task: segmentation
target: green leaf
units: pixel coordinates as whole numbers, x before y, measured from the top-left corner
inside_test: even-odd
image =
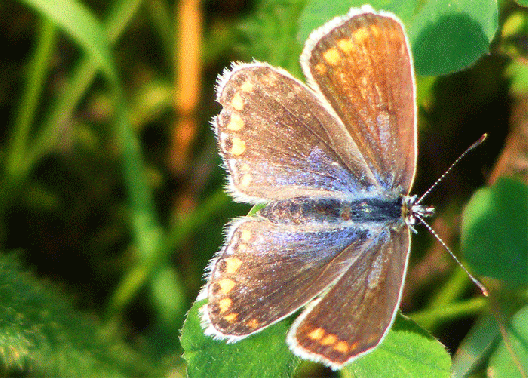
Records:
[[[520,96],[525,94],[527,90],[528,86],[528,68],[518,60],[512,60],[508,65],[505,72],[505,76],[510,80],[510,93]]]
[[[109,37],[115,34],[116,30],[112,28],[106,30],[101,22],[84,6],[76,1],[70,0],[24,0],[22,1],[45,17],[49,18],[61,29],[89,56],[93,59],[111,85],[112,92],[115,105],[115,121],[112,130],[118,143],[123,164],[123,174],[129,200],[130,218],[137,253],[142,259],[125,274],[111,301],[109,313],[114,313],[127,304],[131,299],[153,274],[159,266],[151,262],[155,259],[159,262],[164,261],[159,255],[169,253],[161,250],[162,234],[156,215],[152,191],[146,173],[139,141],[130,123],[126,101],[113,56]],[[120,0],[118,4],[135,9],[134,3]],[[127,12],[122,6],[113,10],[119,14]]]
[[[474,194],[464,210],[461,240],[465,258],[474,271],[483,276],[488,276],[516,286],[528,283],[528,234],[527,230],[528,220],[528,187],[524,184],[511,179],[501,178],[492,187],[481,189]]]
[[[0,372],[4,375],[28,373],[33,376],[92,377],[98,376],[113,377],[126,377],[132,375],[143,375],[152,368],[139,367],[130,351],[120,342],[111,336],[103,334],[100,325],[76,312],[69,304],[69,300],[54,290],[50,284],[43,285],[28,274],[22,271],[14,257],[0,254]],[[146,365],[144,360],[140,365]]]
[[[458,71],[471,65],[489,50],[489,45],[494,37],[498,27],[498,10],[496,1],[486,0],[475,1],[471,0],[463,0],[455,2],[447,0],[427,2],[413,20],[413,24],[408,27],[415,61],[416,72],[421,75],[442,75]]]
[[[215,340],[211,337],[205,335],[200,323],[199,308],[204,305],[205,301],[195,303],[189,312],[182,331],[181,342],[184,352],[184,356],[188,365],[188,376],[192,378],[197,377],[204,378],[208,377],[221,378],[231,377],[235,378],[254,377],[290,377],[300,362],[289,350],[286,344],[286,336],[290,323],[285,321],[279,323],[245,339],[233,344],[229,344],[224,340]]]
[[[52,0],[23,0],[21,1],[55,22],[57,26],[61,28],[77,43],[96,60],[99,66],[111,80],[117,80],[117,75],[106,33],[100,22],[95,18],[88,8],[76,1]]]
[[[296,36],[298,26],[297,21],[302,10],[305,4],[305,0],[265,0],[260,2],[255,12],[240,25],[240,30],[246,42],[241,48],[246,56],[253,58],[260,61],[264,61],[272,65],[281,67],[287,70],[293,75],[299,78],[301,77],[299,59],[304,41],[297,41]]]
[[[444,346],[411,320],[403,316],[399,315],[391,329],[382,343],[374,351],[346,366],[344,370],[352,376],[358,378],[383,377],[387,378],[394,377],[402,378],[409,377],[450,377],[451,359]]]
[[[528,306],[525,306],[516,314],[508,324],[506,329],[507,333],[506,338],[501,341],[497,349],[492,355],[490,359],[487,372],[489,377],[501,378],[520,377],[528,375]]]
[[[205,335],[200,323],[198,311],[205,301],[194,303],[189,313],[182,332],[181,342],[184,349],[184,357],[188,363],[188,373],[190,377],[291,377],[300,360],[287,348],[286,336],[292,320],[283,321],[236,343],[230,344]],[[450,370],[450,358],[443,345],[436,340],[412,321],[400,315],[396,320],[391,330],[381,345],[372,352],[348,365],[342,370],[356,377],[371,377],[376,376],[393,377],[448,377]]]
[[[486,314],[479,319],[466,336],[459,347],[453,359],[453,366],[452,371],[453,377],[466,377],[484,361],[489,355],[491,349],[493,348],[500,337],[500,331],[496,320],[494,316],[490,314]]]

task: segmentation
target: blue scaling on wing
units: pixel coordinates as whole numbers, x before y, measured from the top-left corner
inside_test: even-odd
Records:
[[[329,227],[322,224],[293,225],[275,224],[259,216],[239,218],[231,227],[228,233],[228,241],[211,266],[209,299],[211,303],[220,303],[228,296],[230,307],[237,309],[237,322],[235,328],[230,328],[235,324],[224,320],[226,315],[217,307],[210,310],[209,315],[216,327],[236,339],[237,335],[247,333],[248,329],[258,324],[258,328],[263,328],[279,320],[295,311],[317,296],[346,272],[348,268],[364,255],[374,241],[383,225],[374,225],[367,229],[358,225],[338,227]],[[243,261],[244,274],[240,275],[232,268],[238,261]],[[228,281],[230,288],[229,292],[223,291],[223,286]],[[242,324],[249,324],[245,329]]]
[[[226,88],[219,88],[218,101],[224,106],[214,123],[220,150],[229,174],[230,188],[236,199],[245,202],[258,202],[307,196],[318,197],[347,197],[358,198],[383,189],[348,132],[341,123],[311,90],[285,72],[260,64],[237,66],[225,75]]]

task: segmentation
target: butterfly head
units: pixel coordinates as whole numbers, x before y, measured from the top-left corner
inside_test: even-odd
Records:
[[[413,226],[416,224],[417,220],[421,220],[423,224],[423,219],[430,217],[434,215],[435,209],[432,207],[420,204],[420,202],[417,196],[413,194],[413,196],[403,196],[402,213],[403,217],[407,225],[415,232],[416,232]]]

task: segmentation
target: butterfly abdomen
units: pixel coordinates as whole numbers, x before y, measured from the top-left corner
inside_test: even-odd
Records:
[[[257,215],[267,219],[271,222],[277,224],[311,224],[315,223],[326,224],[337,224],[345,222],[362,223],[368,223],[373,222],[380,223],[396,221],[402,218],[402,198],[388,199],[381,199],[375,198],[361,199],[350,201],[330,198],[318,199],[314,199],[303,197],[290,199],[272,202],[258,212]]]

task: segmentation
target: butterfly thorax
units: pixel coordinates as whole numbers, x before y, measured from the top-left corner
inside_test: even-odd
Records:
[[[325,223],[331,224],[336,223],[350,222],[357,223],[388,223],[398,221],[402,219],[403,203],[403,197],[388,199],[371,198],[352,200],[345,200],[330,198],[315,199],[304,197],[295,198],[273,202],[262,209],[258,211],[257,215],[265,218],[271,222],[277,224],[296,224]]]

